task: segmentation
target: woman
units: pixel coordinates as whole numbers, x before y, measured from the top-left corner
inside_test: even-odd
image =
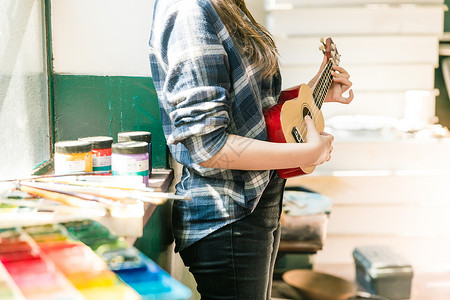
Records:
[[[202,299],[270,299],[272,273],[280,237],[281,200],[285,181],[279,178],[275,169],[321,164],[330,159],[333,136],[315,131],[311,118],[306,120],[308,128],[307,144],[281,144],[268,142],[263,109],[276,103],[281,85],[276,47],[269,33],[253,19],[242,0],[156,0],[150,43],[150,55],[151,71],[159,101],[164,132],[172,156],[183,165],[182,177],[176,188],[178,194],[189,195],[192,200],[175,202],[173,208],[173,231],[176,243],[175,251],[179,252],[185,264],[194,276]],[[335,79],[325,101],[348,103],[354,98],[351,89],[348,99],[341,95],[351,87],[348,72],[336,66],[332,72]]]

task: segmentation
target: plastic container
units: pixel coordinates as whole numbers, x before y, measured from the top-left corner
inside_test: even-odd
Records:
[[[91,143],[84,141],[63,141],[55,143],[55,153],[54,160],[55,174],[66,174],[84,172],[90,172],[93,170],[92,165],[92,152],[91,154],[92,147]]]
[[[145,131],[128,131],[126,132],[122,132],[118,133],[118,141],[119,143],[123,142],[136,141],[143,141],[148,143],[149,163],[149,175],[151,175],[152,171],[152,151],[151,136],[151,132]]]
[[[79,140],[84,141],[90,142],[92,145],[92,159],[93,171],[111,171],[111,156],[112,152],[111,148],[113,141],[113,137],[103,136],[94,136],[88,137],[79,138]]]
[[[143,183],[148,187],[149,173],[149,163],[148,142],[125,142],[123,143],[116,143],[112,145],[112,175],[126,175],[137,176],[135,175],[143,176]]]
[[[364,246],[355,248],[353,252],[353,256],[356,270],[356,278],[359,283],[371,293],[386,297],[390,299],[410,299],[411,285],[413,274],[413,268],[404,258],[387,247],[383,246]]]

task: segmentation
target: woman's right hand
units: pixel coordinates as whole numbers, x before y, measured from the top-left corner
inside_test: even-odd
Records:
[[[320,132],[320,133],[316,130],[315,125],[311,117],[307,115],[305,118],[306,126],[307,124],[307,129],[306,142],[311,144],[314,148],[315,152],[314,156],[315,160],[311,165],[319,165],[325,162],[330,160],[332,149],[333,151],[332,143],[334,139],[332,135],[325,132]]]

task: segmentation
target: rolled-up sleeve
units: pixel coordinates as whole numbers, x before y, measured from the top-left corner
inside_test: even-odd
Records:
[[[158,62],[164,70],[164,78],[159,95],[160,106],[164,109],[171,122],[170,132],[166,132],[167,144],[173,144],[182,143],[187,149],[194,163],[199,164],[208,160],[218,152],[226,142],[228,135],[226,130],[230,121],[228,112],[230,107],[230,80],[227,54],[220,40],[219,35],[208,13],[200,6],[181,7],[189,4],[185,1],[180,1],[168,9],[163,22],[159,22],[154,28],[152,34],[151,46],[156,54]]]

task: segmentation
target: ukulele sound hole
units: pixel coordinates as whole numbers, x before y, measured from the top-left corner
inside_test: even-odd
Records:
[[[302,137],[301,136],[299,132],[297,127],[295,126],[294,126],[291,132],[294,138],[297,143],[303,143]]]
[[[307,108],[309,107],[304,106],[303,109],[303,120],[308,114],[311,118],[312,119],[313,119],[312,115],[309,109]]]
[[[302,143],[304,142],[300,133],[297,127],[298,126],[294,126],[291,132],[294,138],[297,143]],[[302,110],[303,119],[308,115],[313,119],[312,115],[310,111],[307,106],[303,106],[303,112]]]

